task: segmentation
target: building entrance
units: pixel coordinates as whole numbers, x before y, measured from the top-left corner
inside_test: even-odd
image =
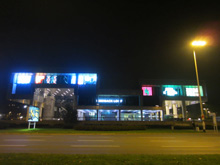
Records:
[[[33,102],[34,106],[38,106],[40,109],[40,118],[41,118],[45,120],[51,120],[58,119],[62,118],[65,113],[66,113],[65,107],[68,103],[69,104],[73,106],[75,104],[75,100],[74,89],[72,88],[36,88],[34,94]]]

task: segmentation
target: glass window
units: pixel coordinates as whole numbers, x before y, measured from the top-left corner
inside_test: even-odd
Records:
[[[162,119],[162,110],[143,110],[142,114],[143,112],[143,121],[161,121]]]
[[[141,121],[141,110],[121,110],[121,121]]]
[[[87,109],[79,109],[77,110],[78,116],[78,120],[81,121],[93,121],[97,120],[97,110]]]
[[[119,110],[98,110],[98,120],[101,121],[119,121]]]

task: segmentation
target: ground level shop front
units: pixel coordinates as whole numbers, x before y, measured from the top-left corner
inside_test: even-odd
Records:
[[[78,109],[77,112],[79,121],[162,121],[163,119],[163,111],[161,110],[137,110],[113,109],[108,109],[110,110],[104,109],[97,109],[99,110],[93,109]]]

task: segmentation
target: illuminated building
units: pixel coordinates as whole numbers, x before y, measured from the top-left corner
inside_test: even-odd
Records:
[[[97,73],[13,73],[12,75],[8,97],[12,101],[22,103],[26,105],[31,105],[39,107],[40,110],[39,115],[42,120],[56,120],[62,118],[65,113],[65,106],[70,103],[77,112],[79,121],[158,121],[162,121],[171,117],[175,119],[184,119],[188,118],[187,113],[187,106],[198,103],[198,90],[195,81],[175,81],[153,80],[144,80],[140,81],[140,87],[136,90],[113,90],[115,89],[108,90],[99,88],[99,83]],[[207,101],[207,97],[205,83],[201,84],[200,91],[204,102]]]

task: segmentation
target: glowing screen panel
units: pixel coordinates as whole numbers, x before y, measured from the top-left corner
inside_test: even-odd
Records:
[[[14,79],[17,79],[17,84],[30,84],[31,83],[31,79],[33,74],[31,73],[15,73]]]
[[[143,95],[144,96],[152,96],[152,87],[142,87]]]
[[[71,77],[71,84],[76,84],[76,74],[72,74]]]
[[[38,122],[39,120],[39,108],[37,108],[39,107],[29,106],[28,115],[28,121],[31,122]]]
[[[95,84],[96,84],[97,80],[97,74],[85,74],[81,73],[79,74],[78,75],[78,85]]]
[[[184,86],[186,90],[186,96],[193,97],[199,96],[198,87],[196,86]],[[201,85],[200,87],[200,93],[202,97],[203,95],[203,89]]]
[[[162,87],[163,91],[163,95],[170,96],[181,96],[182,94],[182,90],[181,86],[177,85],[163,85],[163,89]]]
[[[36,73],[35,79],[35,83],[38,84],[42,84],[44,81],[46,77],[46,73]]]
[[[104,98],[99,98],[98,101],[98,103],[122,103],[123,101],[123,99],[118,99]]]
[[[12,78],[13,76],[12,89],[12,94],[16,94],[17,87],[20,86],[20,87],[25,85],[25,88],[29,88],[27,86],[31,84],[32,82],[33,73],[13,73],[12,76],[13,74]]]
[[[35,79],[35,83],[38,84],[76,84],[76,74],[74,73],[36,73]]]

